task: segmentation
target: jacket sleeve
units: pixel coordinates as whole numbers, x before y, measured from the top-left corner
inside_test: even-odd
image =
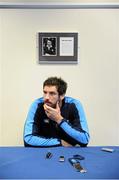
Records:
[[[60,145],[60,140],[56,138],[47,138],[39,136],[37,132],[34,134],[33,133],[33,125],[35,125],[34,121],[34,117],[38,106],[39,101],[37,99],[31,106],[28,113],[24,128],[24,137],[23,135],[24,141],[24,145],[27,146],[41,147],[58,146]],[[36,130],[37,131],[37,127]]]
[[[69,120],[65,119],[63,119],[63,120],[59,125],[62,130],[69,141],[68,142],[74,145],[79,144],[81,146],[85,146],[89,143],[89,139],[90,139],[88,127],[86,118],[83,108],[82,103],[81,105],[80,101],[73,99],[72,103],[73,107],[72,105],[72,111],[71,109],[73,116],[73,118],[72,123],[69,123]]]

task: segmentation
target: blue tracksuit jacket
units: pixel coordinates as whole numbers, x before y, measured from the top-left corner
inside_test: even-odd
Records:
[[[74,99],[70,97],[65,97],[61,108],[61,114],[64,119],[63,120],[59,125],[55,122],[49,119],[45,113],[44,108],[43,109],[44,102],[43,98],[40,98],[34,101],[30,108],[29,113],[28,113],[24,128],[24,145],[26,146],[39,147],[61,146],[61,139],[65,140],[66,141],[70,144],[75,145],[86,146],[88,143],[90,138],[86,119],[85,114],[83,110],[83,108],[79,100]]]

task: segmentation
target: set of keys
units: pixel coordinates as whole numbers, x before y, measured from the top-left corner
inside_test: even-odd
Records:
[[[74,155],[73,156],[73,157],[68,159],[70,163],[78,172],[82,173],[86,173],[87,171],[87,170],[83,168],[80,162],[80,160],[84,160],[85,158],[82,156],[78,154]]]
[[[86,173],[88,171],[82,167],[79,160],[74,158],[70,158],[68,159],[70,163],[75,169],[81,173]]]

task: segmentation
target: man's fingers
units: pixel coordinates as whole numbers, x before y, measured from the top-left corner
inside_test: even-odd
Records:
[[[62,146],[67,147],[71,147],[72,145],[67,142],[63,140],[61,140],[61,142]]]
[[[57,102],[56,107],[56,108],[58,111],[59,112],[60,111],[59,102]]]
[[[56,103],[56,108],[59,108],[59,102]]]
[[[43,106],[45,111],[49,112],[52,108],[51,109],[48,105],[44,104],[44,106]]]
[[[44,108],[48,110],[54,109],[46,104],[44,104]]]
[[[44,109],[45,111],[46,109],[46,104],[43,105]]]

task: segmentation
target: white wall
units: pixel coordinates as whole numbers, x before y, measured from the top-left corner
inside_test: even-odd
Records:
[[[2,85],[1,87],[2,93],[2,117],[0,121],[2,137],[1,138],[1,145],[23,145],[23,141],[22,139],[24,122],[30,105],[35,98],[42,96],[42,82],[49,76],[60,76],[66,80],[69,85],[67,95],[80,99],[84,107],[88,121],[91,137],[90,145],[117,145],[119,142],[119,135],[118,131],[119,127],[119,115],[118,111],[119,107],[119,63],[118,65],[119,57],[119,10],[113,10],[115,9],[107,10],[62,10],[22,10],[15,10],[9,9],[11,10],[1,10],[1,18],[2,20],[1,25],[2,29],[0,35],[0,39],[2,39],[1,47],[2,51],[2,57],[0,64],[2,71],[1,81]],[[36,34],[38,32],[44,32],[55,32],[76,31],[80,33],[80,61],[78,65],[41,65],[37,63]]]

